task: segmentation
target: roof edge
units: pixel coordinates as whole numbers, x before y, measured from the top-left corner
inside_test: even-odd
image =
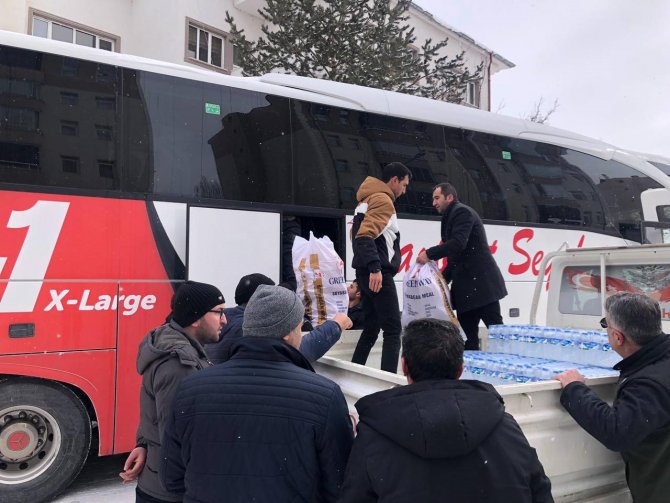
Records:
[[[490,54],[509,69],[516,67],[516,65],[512,62],[498,53],[490,49],[463,32],[458,30],[436,17],[430,12],[420,7],[416,3],[412,2],[410,8],[425,16],[430,21],[445,29],[447,29],[468,42],[482,50]]]

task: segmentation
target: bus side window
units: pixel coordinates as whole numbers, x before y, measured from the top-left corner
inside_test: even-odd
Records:
[[[601,199],[608,209],[607,228],[615,230],[624,238],[632,241],[641,242],[641,223],[643,215],[640,195],[643,191],[653,188],[662,188],[659,183],[634,169],[612,160],[606,161],[593,156],[566,149],[561,156],[565,164],[577,167],[589,177],[596,188]]]
[[[4,47],[0,54],[0,153],[0,178],[5,182],[10,183],[98,190],[120,190],[119,126],[117,122],[118,70],[108,65],[8,47]]]

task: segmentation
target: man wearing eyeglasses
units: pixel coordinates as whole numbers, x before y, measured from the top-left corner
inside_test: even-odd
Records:
[[[584,377],[573,368],[554,377],[562,384],[561,403],[580,426],[610,450],[621,452],[626,468],[626,475],[628,486],[636,503],[668,503],[670,496],[670,338],[661,331],[661,311],[657,302],[641,294],[617,293],[606,300],[606,317],[601,320],[601,327],[606,328],[610,346],[624,359],[613,367],[620,372],[616,396],[611,407],[584,384]]]
[[[125,481],[138,480],[136,491],[136,503],[157,503],[182,501],[181,496],[166,491],[159,481],[160,442],[178,384],[185,377],[194,372],[211,366],[204,349],[205,344],[217,342],[222,328],[226,324],[224,298],[216,286],[203,283],[188,281],[180,286],[172,298],[172,312],[168,322],[147,334],[140,344],[137,360],[137,370],[142,376],[142,385],[140,393],[140,421],[137,433],[137,447],[129,454],[120,477]]]

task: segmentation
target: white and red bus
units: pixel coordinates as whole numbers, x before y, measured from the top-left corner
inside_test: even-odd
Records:
[[[259,271],[279,281],[282,265],[282,230],[289,224],[303,234],[329,235],[347,264],[352,256],[346,237],[359,183],[391,160],[404,162],[414,173],[408,194],[397,202],[403,247],[403,273],[421,248],[437,243],[440,222],[431,205],[432,186],[450,180],[459,190],[461,200],[475,208],[486,222],[491,247],[506,279],[510,295],[503,301],[504,318],[511,322],[527,320],[535,280],[542,257],[567,242],[572,246],[619,246],[642,242],[643,220],[658,220],[656,208],[670,203],[670,178],[648,163],[608,145],[569,132],[446,103],[367,88],[277,74],[254,78],[237,77],[0,31],[0,501],[37,502],[57,494],[77,475],[91,449],[102,455],[125,452],[134,447],[140,379],[134,367],[138,343],[147,331],[165,321],[174,285],[188,278],[218,284],[230,303],[239,277]]]

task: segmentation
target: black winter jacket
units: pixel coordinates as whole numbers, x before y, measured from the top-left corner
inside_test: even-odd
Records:
[[[503,400],[491,385],[477,381],[441,380],[424,381],[376,393],[363,398],[356,403],[360,419],[357,435],[347,468],[341,503],[401,503],[409,502],[432,503],[538,503],[553,502],[549,482],[533,448],[529,444],[513,417],[504,412]]]
[[[183,380],[175,397],[173,411],[163,441],[161,476],[167,490],[185,493],[184,502],[297,503],[334,502],[339,495],[345,467],[353,439],[352,427],[344,397],[336,383],[314,373],[308,361],[295,349],[278,339],[242,336],[233,348],[231,359]]]
[[[667,503],[670,499],[670,337],[662,334],[614,366],[620,373],[616,397],[611,407],[584,384],[576,382],[565,387],[561,395],[561,403],[580,426],[610,450],[621,452],[626,466],[626,474],[628,485],[636,503]]]
[[[142,375],[142,385],[140,391],[140,421],[137,433],[137,443],[146,445],[147,451],[146,463],[138,479],[138,485],[143,492],[155,498],[168,501],[181,501],[181,497],[166,491],[160,483],[158,472],[160,461],[160,442],[178,385],[183,378],[198,370],[211,366],[201,345],[184,333],[179,325],[173,321],[157,328],[145,336],[140,345],[137,358],[137,372]]]
[[[490,251],[484,225],[475,210],[455,200],[442,215],[441,224],[441,234],[442,244],[429,248],[426,252],[431,261],[447,257],[447,265],[443,274],[447,282],[451,282],[451,295],[452,307],[461,313],[476,309],[504,298],[507,294],[504,279]]]

